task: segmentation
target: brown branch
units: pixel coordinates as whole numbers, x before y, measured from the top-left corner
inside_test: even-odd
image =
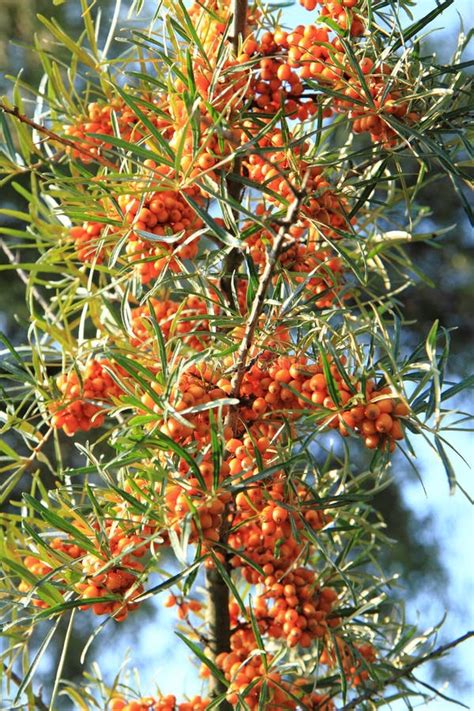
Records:
[[[289,226],[293,223],[301,205],[302,195],[297,194],[277,235],[261,279],[249,317],[243,341],[238,353],[238,365],[231,382],[233,393],[239,393],[242,380],[248,360],[251,345],[256,327],[263,308],[266,292]],[[210,569],[206,575],[206,586],[208,594],[207,618],[209,634],[209,652],[214,658],[222,652],[230,651],[231,632],[229,610],[229,589],[218,569]],[[236,307],[232,294],[232,277],[238,269],[243,258],[242,249],[232,248],[226,256],[221,283],[222,290],[231,306]],[[247,0],[233,0],[232,7],[233,20],[232,39],[234,54],[238,54],[240,41],[245,38],[247,10]],[[241,197],[241,185],[237,179],[241,172],[241,156],[234,159],[233,169],[227,180],[228,194],[239,204]],[[210,696],[215,697],[225,693],[226,687],[219,679],[211,676],[210,683]],[[228,420],[235,429],[237,412],[235,408],[229,412]],[[230,711],[233,707],[224,699],[219,705],[220,711]],[[227,521],[225,520],[219,539],[225,543],[227,536]],[[237,224],[239,219],[238,209],[234,209],[233,213]]]
[[[239,398],[241,384],[245,373],[254,335],[258,324],[259,318],[263,310],[267,290],[273,276],[274,269],[281,251],[288,236],[289,229],[297,221],[301,204],[307,194],[305,189],[308,177],[307,173],[302,184],[301,190],[294,192],[295,198],[289,207],[285,218],[281,221],[281,225],[277,234],[263,270],[248,319],[245,331],[237,356],[237,364],[231,382],[231,392],[229,396],[233,398]],[[227,423],[235,430],[236,424],[237,406],[231,406]]]
[[[230,643],[231,633],[229,607],[229,590],[226,583],[217,569],[211,569],[206,571],[206,587],[208,595],[207,615],[208,635],[208,650],[214,661],[219,653],[230,651]],[[221,680],[211,675],[209,682],[209,692],[212,699],[226,692],[226,686]],[[220,711],[231,711],[232,706],[224,699],[219,705]]]
[[[248,4],[247,0],[232,0],[232,35],[231,37],[235,56],[238,54],[240,40],[245,38],[246,33],[247,11]]]
[[[21,678],[11,669],[10,670],[4,662],[3,667],[4,671],[7,677],[11,679],[19,688],[23,682]],[[35,709],[37,709],[40,711],[49,711],[49,708],[42,699],[40,695],[33,694],[33,700],[35,705]]]
[[[230,38],[232,42],[234,54],[236,57],[239,52],[240,41],[244,41],[246,34],[248,0],[232,0],[232,33]],[[231,286],[233,274],[238,271],[243,258],[242,252],[239,248],[233,247],[228,253],[224,262],[223,276],[221,280],[221,288],[229,304],[234,308],[238,308],[233,297]],[[227,178],[228,193],[236,202],[240,202],[241,196],[241,184],[234,178],[240,176],[242,167],[242,160],[240,156],[234,158],[232,173]],[[233,211],[234,217],[237,223],[239,218],[238,211],[234,209]]]
[[[82,147],[80,143],[75,142],[60,135],[40,124],[34,121],[24,114],[22,114],[17,106],[10,107],[0,101],[0,110],[10,115],[46,136],[51,140],[70,148],[86,156],[90,159],[114,170],[118,167],[110,161],[97,155],[89,149]]]
[[[253,338],[259,319],[264,307],[266,293],[272,277],[277,261],[290,227],[294,224],[298,217],[302,201],[306,195],[305,187],[308,175],[303,180],[301,191],[294,191],[294,199],[290,206],[278,232],[261,277],[257,291],[248,320],[243,340],[238,352],[236,369],[231,381],[232,391],[231,397],[238,397],[243,377],[247,367]],[[209,569],[206,575],[206,587],[208,594],[207,620],[209,633],[209,642],[208,649],[213,658],[222,652],[230,651],[231,632],[229,610],[229,590],[226,583],[218,569]],[[226,687],[218,678],[211,676],[210,683],[210,696],[215,697],[225,693]],[[231,425],[235,433],[238,409],[234,407],[229,412],[227,423]],[[226,514],[220,534],[220,541],[225,542],[227,538],[229,522]],[[224,699],[219,705],[220,711],[231,711],[232,706]],[[228,575],[232,574],[228,568]]]
[[[469,631],[460,637],[444,645],[440,646],[428,654],[411,662],[400,669],[390,677],[377,684],[376,688],[369,689],[364,693],[360,695],[341,708],[340,711],[349,711],[358,707],[363,702],[371,699],[378,694],[380,690],[392,684],[405,677],[409,678],[413,670],[417,667],[441,656],[446,652],[474,636],[474,631]]]
[[[22,464],[17,471],[26,471],[31,468],[34,461],[43,448],[50,437],[54,430],[53,426],[48,428],[48,429],[36,446],[34,447],[30,456],[26,458]]]

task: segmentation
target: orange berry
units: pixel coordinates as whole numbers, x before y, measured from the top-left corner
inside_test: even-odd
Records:
[[[385,433],[390,432],[393,426],[393,420],[391,416],[386,413],[382,413],[375,421],[375,427],[378,433]]]

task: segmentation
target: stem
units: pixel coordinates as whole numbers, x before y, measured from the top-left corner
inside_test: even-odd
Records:
[[[206,572],[206,587],[208,595],[207,620],[209,642],[208,647],[213,659],[222,652],[229,652],[231,632],[230,627],[229,602],[229,590],[225,582],[217,569],[211,569]],[[210,676],[209,689],[211,698],[218,696],[226,692],[226,687],[218,678]],[[229,711],[233,707],[224,699],[219,705],[220,711]]]
[[[45,312],[51,319],[53,323],[56,317],[51,311],[46,301],[38,290],[33,286],[31,289],[32,293]],[[0,247],[12,265],[18,264],[18,259],[3,240],[0,240]],[[29,285],[29,279],[26,272],[18,266],[15,270],[23,283],[28,287]]]
[[[248,4],[247,0],[233,0],[232,5],[232,33],[231,37],[234,55],[238,56],[240,41],[244,39],[246,35],[247,8]],[[221,288],[232,308],[238,308],[233,297],[231,285],[233,274],[238,270],[243,258],[242,252],[239,248],[233,247],[226,257],[224,265],[224,272],[221,282]],[[232,176],[240,176],[241,172],[241,157],[235,157],[232,171],[227,180],[227,186],[229,195],[237,202],[240,202],[241,196],[241,185]],[[239,216],[237,211],[233,210],[235,220],[238,222]]]
[[[277,261],[290,227],[294,224],[298,217],[301,204],[306,194],[305,188],[307,180],[305,175],[300,192],[294,191],[294,200],[289,206],[286,217],[282,222],[260,280],[259,285],[248,320],[243,340],[239,349],[237,367],[231,382],[232,386],[232,392],[231,397],[238,397],[242,380],[244,375],[253,338],[265,301],[266,292],[271,280]],[[208,648],[213,658],[222,652],[230,652],[230,641],[231,635],[229,609],[229,588],[217,569],[207,570],[206,579],[206,587],[208,595],[207,621],[209,633],[209,643]],[[227,687],[218,679],[211,676],[210,683],[210,696],[215,697],[224,693]],[[238,409],[234,407],[229,411],[228,422],[236,432]],[[224,699],[219,705],[220,711],[229,711],[233,707]],[[227,538],[227,521],[225,519],[221,532],[221,542]]]
[[[80,143],[70,140],[54,132],[42,125],[34,121],[24,114],[22,114],[17,106],[10,107],[2,102],[0,102],[0,110],[7,114],[11,115],[32,128],[45,135],[51,140],[59,143],[65,146],[69,147],[95,161],[116,171],[117,166],[113,163],[104,158],[98,156],[91,151],[81,146]]]
[[[239,40],[245,38],[246,32],[247,8],[248,4],[247,0],[232,0],[232,41],[234,52],[237,55],[239,48]]]
[[[22,679],[10,668],[4,662],[3,667],[6,677],[10,679],[19,687],[23,684]],[[45,703],[40,696],[33,693],[32,695],[35,708],[39,711],[49,711],[49,707]]]
[[[231,637],[229,607],[229,588],[217,569],[207,570],[206,581],[208,600],[207,620],[210,640],[209,649],[214,658],[222,652],[230,652],[230,641]],[[302,198],[297,197],[289,209],[286,219],[279,232],[263,273],[249,318],[243,342],[238,354],[238,366],[232,381],[232,392],[239,393],[250,347],[257,323],[263,307],[266,291],[289,225],[293,223],[295,216],[298,212]],[[221,287],[231,305],[235,306],[231,288],[232,277],[239,267],[243,257],[241,249],[232,248],[225,259],[223,276],[221,280]],[[232,8],[233,16],[232,41],[235,56],[238,52],[240,39],[245,37],[247,10],[247,0],[233,0]],[[229,195],[238,203],[241,198],[241,186],[233,177],[241,174],[241,158],[237,157],[234,161],[233,170],[227,181]],[[225,693],[226,687],[218,678],[210,677],[210,694],[212,698]],[[229,411],[229,420],[235,430],[237,418],[237,409]],[[233,707],[224,699],[219,705],[220,711],[230,711]],[[234,211],[236,223],[240,216]],[[227,532],[221,531],[221,540]]]
[[[289,207],[285,218],[281,221],[281,225],[274,242],[261,277],[248,319],[245,331],[237,356],[237,365],[231,381],[231,390],[230,397],[239,398],[240,389],[245,372],[251,347],[260,316],[263,311],[267,289],[271,281],[276,263],[283,247],[290,227],[297,221],[301,204],[306,195],[305,189],[308,176],[306,175],[303,181],[301,190],[294,192],[295,198]],[[237,406],[233,406],[229,412],[228,424],[232,426],[235,432],[236,424]]]
[[[368,690],[364,693],[358,696],[350,702],[342,707],[339,711],[349,711],[360,707],[360,704],[375,697],[379,691],[405,677],[409,678],[413,670],[420,665],[437,658],[441,656],[447,651],[469,639],[474,637],[474,631],[469,631],[460,637],[448,643],[438,647],[423,657],[419,658],[397,670],[393,675],[379,682],[376,687]]]

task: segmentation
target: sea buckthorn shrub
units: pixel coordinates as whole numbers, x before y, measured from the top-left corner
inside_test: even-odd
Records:
[[[31,321],[29,347],[8,350],[7,424],[23,436],[27,454],[1,449],[11,463],[6,498],[33,472],[32,490],[23,492],[22,516],[6,513],[1,555],[5,568],[6,625],[14,642],[5,659],[29,658],[31,629],[74,611],[76,625],[87,616],[140,627],[140,609],[154,599],[176,613],[180,637],[197,659],[203,688],[190,699],[179,699],[180,689],[136,693],[124,678],[84,684],[85,705],[110,711],[202,711],[206,708],[333,711],[389,703],[394,685],[399,695],[413,695],[413,634],[373,562],[387,543],[369,497],[388,481],[396,450],[416,454],[413,435],[431,436],[453,478],[439,431],[445,415],[443,400],[462,388],[443,389],[445,354],[437,351],[442,334],[437,324],[411,355],[404,348],[400,294],[418,278],[403,243],[430,237],[402,230],[404,213],[414,231],[421,217],[415,200],[432,161],[461,176],[457,143],[444,151],[445,133],[462,134],[466,92],[445,89],[454,76],[422,63],[415,45],[417,26],[400,31],[387,1],[376,10],[363,0],[301,0],[301,23],[259,2],[208,0],[186,4],[164,0],[146,32],[130,33],[130,47],[108,64],[98,49],[92,26],[97,8],[84,0],[85,35],[82,43],[67,42],[74,68],[69,74],[41,51],[46,72],[41,125],[2,103],[4,130],[26,155],[7,153],[6,176],[34,163],[25,246],[31,238],[39,260],[26,264]],[[34,662],[18,692],[35,700]],[[77,703],[79,691],[64,678],[61,690]],[[59,27],[46,23],[54,38],[65,43]],[[48,704],[57,709],[58,681]],[[137,1],[130,13],[145,23]],[[71,439],[77,447],[76,457],[66,456]],[[403,169],[415,164],[415,180]],[[440,112],[441,85],[447,98]]]

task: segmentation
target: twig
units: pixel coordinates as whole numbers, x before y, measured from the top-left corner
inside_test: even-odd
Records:
[[[25,459],[23,463],[17,471],[27,471],[32,465],[34,461],[43,448],[46,443],[55,429],[53,427],[49,427],[48,429],[36,446],[34,447],[30,456]]]
[[[7,665],[3,662],[3,668],[6,675],[19,687],[23,684],[22,679],[12,670],[14,669],[9,669]],[[35,709],[37,709],[40,711],[49,711],[49,707],[44,702],[40,696],[33,693],[33,700],[35,705]]]
[[[40,124],[34,121],[24,114],[22,114],[17,106],[10,107],[0,101],[0,110],[7,114],[11,115],[32,128],[45,135],[51,140],[71,148],[76,151],[86,156],[90,159],[116,171],[117,166],[110,161],[94,153],[90,150],[81,146],[80,143],[70,140],[60,135]]]
[[[36,287],[31,287],[31,290],[34,296],[45,312],[53,321],[57,318],[51,311],[48,304]],[[5,243],[4,240],[0,240],[0,247],[12,265],[17,265],[17,259],[13,253]],[[29,286],[29,280],[25,271],[18,266],[17,266],[15,270],[23,283],[27,286]]]
[[[274,269],[288,233],[289,229],[297,220],[302,201],[307,194],[305,189],[309,174],[305,174],[301,189],[295,193],[295,199],[290,205],[286,215],[277,234],[260,279],[258,287],[247,322],[245,332],[237,356],[237,365],[231,381],[231,390],[230,397],[238,399],[243,378],[246,371],[247,363],[255,331],[261,314],[263,310],[267,290],[273,275]],[[230,410],[227,423],[235,430],[236,423],[237,407],[233,406]]]
[[[247,12],[248,0],[233,0],[232,5],[232,34],[231,39],[235,57],[238,54],[240,41],[244,39],[246,34]],[[233,308],[237,308],[233,295],[231,286],[233,274],[238,270],[243,258],[242,252],[239,248],[233,247],[228,253],[224,262],[223,275],[221,282],[221,288],[229,303]],[[241,176],[242,158],[236,155],[233,162],[233,168],[227,179],[227,184],[229,195],[238,203],[241,197],[241,186],[234,176]],[[236,210],[233,210],[234,217],[238,222],[239,216]]]
[[[474,636],[474,631],[469,631],[460,637],[444,645],[440,646],[425,656],[411,662],[400,669],[389,678],[380,681],[375,688],[369,689],[364,693],[360,695],[341,708],[340,711],[349,711],[358,707],[363,702],[371,699],[378,694],[380,690],[394,683],[404,677],[409,677],[412,671],[417,667],[443,655],[444,653]]]
[[[418,684],[426,688],[434,694],[434,695],[447,701],[450,703],[458,705],[469,710],[469,707],[463,703],[455,699],[444,694],[431,685],[419,679],[420,678],[413,677],[413,680]]]

